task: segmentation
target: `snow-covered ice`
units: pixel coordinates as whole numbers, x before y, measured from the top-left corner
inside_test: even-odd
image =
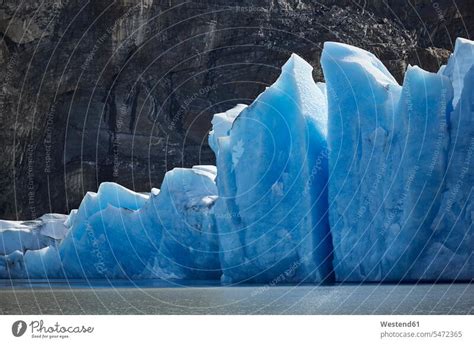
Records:
[[[448,64],[440,70],[442,74],[448,76],[452,83],[454,93],[452,103],[454,108],[459,103],[464,86],[469,84],[469,79],[467,83],[466,83],[465,79],[468,73],[474,64],[474,42],[463,38],[457,38],[455,44],[454,53],[450,56]]]
[[[23,252],[27,250],[37,250],[53,244],[58,240],[63,239],[66,235],[69,228],[64,224],[68,217],[67,215],[57,214],[46,214],[35,220],[27,221],[14,221],[0,220],[0,255],[7,255],[17,250]]]
[[[218,150],[218,138],[228,136],[231,129],[233,123],[236,118],[248,105],[242,104],[237,104],[236,106],[223,113],[219,113],[214,115],[212,121],[212,129],[209,134],[208,143],[212,150],[217,154]]]

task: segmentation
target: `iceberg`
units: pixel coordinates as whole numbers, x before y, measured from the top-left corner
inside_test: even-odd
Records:
[[[474,230],[473,226],[474,218],[474,156],[474,42],[459,38],[456,41],[455,50],[443,72],[451,81],[454,89],[453,110],[449,116],[449,147],[446,159],[445,183],[440,191],[441,195],[441,204],[431,227],[433,245],[429,249],[424,256],[424,261],[418,268],[418,273],[425,278],[433,280],[443,279],[450,280],[471,280],[474,275]]]
[[[401,86],[375,55],[350,45],[332,42],[325,43],[321,59],[325,82],[314,83],[311,66],[294,53],[283,66],[280,77],[249,105],[240,104],[214,116],[208,142],[216,157],[216,166],[201,165],[167,171],[160,189],[153,188],[150,193],[137,193],[112,182],[102,183],[96,193],[88,192],[79,207],[67,215],[47,214],[33,221],[0,221],[0,278],[134,279],[219,280],[223,283],[267,283],[271,285],[286,283],[457,281],[470,281],[474,278],[473,235],[474,203],[474,42],[459,38],[448,63],[436,73],[429,73],[416,66],[409,66]]]
[[[462,95],[464,86],[469,84],[469,79],[466,84],[466,78],[468,73],[474,64],[474,42],[463,38],[456,38],[454,51],[450,58],[447,65],[441,68],[440,73],[448,77],[451,81],[453,87],[454,93],[452,101],[453,108],[456,107]]]
[[[444,72],[435,74],[410,66],[406,73],[403,86],[399,86],[379,60],[373,55],[360,49],[339,43],[325,43],[321,61],[327,86],[329,110],[328,134],[329,158],[329,213],[331,232],[334,242],[334,267],[337,281],[379,281],[460,280],[472,278],[472,229],[472,221],[469,216],[456,228],[435,225],[444,205],[443,194],[446,187],[446,169],[450,159],[448,154],[456,126],[453,122],[462,111],[452,113],[453,93],[469,87],[455,82],[460,77],[450,71],[459,69],[467,64],[463,61],[464,49],[457,47]],[[458,152],[463,156],[467,153],[466,144],[472,136],[472,113],[463,111],[465,123],[462,147]],[[467,195],[460,194],[461,199],[466,201]],[[467,181],[472,189],[472,180]],[[462,248],[456,251],[453,247]]]
[[[219,256],[219,242],[213,216],[213,207],[217,197],[217,188],[215,183],[216,173],[216,166],[195,166],[191,169],[177,168],[166,174],[160,194],[155,197],[147,212],[147,217],[155,220],[151,227],[161,228],[161,238],[158,252],[153,262],[152,271],[159,271],[178,279],[197,279],[212,280],[219,279],[221,274]]]
[[[143,220],[138,210],[146,205],[150,197],[129,190],[115,183],[101,183],[97,193],[88,192],[81,203],[79,209],[71,215],[69,235],[64,239],[59,248],[60,257],[65,269],[66,276],[70,278],[127,278],[131,265],[134,272],[130,277],[134,276],[136,271],[141,272],[141,257],[137,248],[145,248],[143,243],[147,241]]]
[[[218,113],[214,115],[211,123],[212,125],[212,129],[209,133],[208,141],[209,145],[213,151],[217,154],[218,150],[218,140],[220,137],[224,137],[228,136],[233,123],[236,118],[248,105],[242,104],[238,104],[229,110],[222,113]]]
[[[222,114],[217,114],[213,121],[214,126],[209,137],[209,143],[216,153],[218,198],[214,210],[221,251],[222,282],[226,283],[245,282],[270,282],[278,279],[280,283],[299,282],[321,282],[331,278],[331,238],[327,221],[327,197],[326,193],[327,167],[326,127],[327,113],[325,97],[312,78],[312,67],[297,55],[292,55],[282,69],[282,73],[276,82],[268,88],[248,107],[239,106],[227,112],[224,120]],[[223,122],[226,130],[221,129]]]
[[[61,260],[56,246],[49,246],[35,250],[30,250],[25,253],[17,250],[8,255],[0,256],[0,278],[18,278],[23,279],[27,278],[34,279],[59,278],[64,278]]]
[[[0,220],[0,255],[8,255],[16,251],[24,252],[28,250],[37,250],[56,243],[56,241],[61,240],[66,236],[68,229],[64,223],[68,217],[67,215],[57,214],[46,214],[35,220],[27,221],[14,221]]]
[[[216,199],[215,166],[196,166],[191,169],[177,169],[167,172],[160,191],[156,190],[148,196],[133,192],[115,183],[102,183],[97,194],[90,193],[85,197],[73,219],[70,233],[60,245],[59,251],[65,274],[70,278],[124,278],[136,279],[143,278],[214,279],[220,275],[217,239],[209,210]]]

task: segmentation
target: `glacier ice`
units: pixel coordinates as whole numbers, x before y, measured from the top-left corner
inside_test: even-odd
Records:
[[[57,278],[65,278],[62,269],[62,263],[56,246],[52,245],[36,250],[29,250],[24,253],[18,250],[13,252],[8,255],[0,256],[0,278],[29,278],[34,279]]]
[[[237,104],[236,106],[222,113],[214,114],[212,121],[212,129],[209,134],[208,143],[212,150],[217,154],[218,150],[218,138],[228,136],[235,118],[248,106],[244,104]]]
[[[217,190],[215,182],[216,170],[214,166],[195,166],[191,169],[177,168],[166,174],[160,194],[155,198],[147,214],[149,218],[157,219],[158,223],[157,227],[161,227],[161,239],[157,254],[153,263],[153,268],[175,278],[188,279],[218,279],[220,275],[219,248],[218,238],[212,214],[214,204],[217,197]]]
[[[469,218],[455,229],[444,226],[434,228],[435,217],[445,207],[442,196],[445,191],[449,147],[457,111],[452,114],[453,86],[462,89],[469,86],[453,83],[459,77],[449,78],[452,63],[464,67],[462,49],[457,48],[444,72],[436,74],[426,72],[417,67],[408,67],[403,86],[399,86],[375,56],[360,49],[338,43],[326,43],[321,60],[328,91],[329,117],[328,130],[329,162],[329,208],[331,232],[334,240],[334,268],[338,281],[404,281],[472,279],[472,241],[470,233],[473,221]],[[463,111],[467,125],[464,130],[472,127],[472,113]],[[463,135],[464,145],[470,136],[466,131]],[[465,145],[459,152],[464,156],[467,152]]]
[[[334,245],[334,266],[337,278],[341,280],[357,281],[362,277],[376,280],[380,278],[384,239],[382,230],[385,217],[384,207],[380,207],[387,183],[387,150],[391,149],[391,138],[388,131],[394,124],[394,113],[401,92],[401,88],[385,67],[374,55],[363,50],[344,44],[328,42],[324,45],[321,61],[326,82],[328,102],[329,190],[329,216]],[[380,213],[379,217],[373,217],[374,213]]]
[[[12,221],[0,220],[0,255],[7,255],[15,251],[25,252],[27,250],[37,250],[53,244],[58,240],[62,239],[66,236],[68,229],[64,223],[68,217],[67,215],[57,214],[46,214],[35,220],[27,221]]]
[[[102,277],[115,278],[126,278],[127,268],[134,263],[136,269],[140,269],[140,257],[134,247],[146,239],[141,220],[138,216],[138,210],[142,208],[150,197],[136,193],[114,183],[102,183],[97,193],[88,192],[81,203],[79,208],[72,216],[69,222],[70,228],[69,235],[64,239],[59,248],[59,252],[65,269],[66,276],[72,278],[98,278]]]
[[[0,278],[143,279],[152,278],[186,280],[220,280],[224,283],[288,283],[336,281],[341,282],[466,281],[474,278],[473,235],[474,203],[474,42],[459,38],[447,64],[436,73],[429,73],[416,66],[408,66],[402,86],[398,84],[382,63],[371,53],[342,43],[326,42],[321,59],[325,82],[315,83],[312,78],[312,67],[294,53],[283,67],[280,77],[250,105],[240,104],[214,116],[208,142],[216,157],[216,166],[194,166],[190,168],[176,168],[167,172],[160,189],[153,188],[148,194],[134,192],[114,183],[102,183],[97,193],[87,192],[79,208],[67,215],[47,214],[33,221],[0,221]]]
[[[441,69],[441,73],[446,76],[451,80],[454,92],[452,103],[455,108],[461,97],[463,91],[464,85],[469,85],[469,81],[466,82],[465,78],[474,64],[474,42],[463,38],[457,38],[455,44],[455,48],[453,53],[450,57],[449,62],[445,67]]]
[[[220,273],[219,267],[217,238],[209,214],[216,197],[215,168],[211,166],[196,166],[191,169],[177,168],[167,173],[160,191],[147,196],[130,191],[114,183],[102,183],[97,194],[90,193],[85,197],[73,219],[70,233],[60,245],[59,251],[66,276],[73,278],[146,278],[215,279]]]
[[[432,280],[443,278],[451,280],[471,280],[474,275],[474,230],[473,226],[474,216],[474,156],[474,42],[459,38],[456,42],[455,50],[442,74],[449,77],[453,85],[455,96],[453,100],[454,109],[449,115],[449,148],[446,159],[446,174],[441,196],[441,205],[431,226],[433,244],[424,257],[424,264],[420,264],[419,275]],[[458,95],[456,102],[456,91]]]
[[[239,116],[227,116],[227,128],[233,122],[230,132],[214,126],[208,141],[216,153],[217,167],[217,182],[219,198],[215,207],[215,217],[221,248],[222,281],[226,283],[239,282],[267,282],[280,278],[285,282],[303,281],[310,282],[323,281],[331,275],[331,240],[326,216],[327,200],[326,192],[327,168],[326,131],[327,113],[325,97],[312,78],[312,66],[296,55],[292,55],[282,69],[282,73],[276,82],[268,88],[247,108],[238,107],[228,111],[233,114],[239,112]],[[221,126],[223,115],[219,114],[214,117],[213,125]]]

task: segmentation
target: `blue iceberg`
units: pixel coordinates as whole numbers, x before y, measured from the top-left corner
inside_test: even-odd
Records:
[[[233,122],[230,130],[220,130],[216,125],[222,126],[224,116],[219,114],[214,117],[214,126],[208,141],[216,153],[217,167],[217,182],[219,198],[214,211],[221,249],[222,281],[226,283],[241,282],[267,282],[278,279],[282,282],[321,282],[332,276],[331,258],[332,244],[327,219],[327,156],[326,137],[327,111],[325,97],[312,78],[312,67],[297,55],[293,55],[284,66],[278,80],[246,108],[241,106],[228,111],[227,127]]]
[[[97,193],[87,193],[78,209],[67,215],[47,214],[33,221],[0,221],[0,278],[134,279],[219,280],[223,283],[286,283],[439,281],[469,281],[474,278],[473,235],[474,203],[474,42],[460,38],[447,64],[436,73],[429,73],[416,66],[408,66],[403,85],[399,85],[382,63],[371,53],[342,43],[326,42],[321,60],[326,83],[314,83],[312,76],[312,67],[294,53],[283,67],[280,77],[250,105],[239,104],[225,112],[214,115],[208,143],[216,155],[216,166],[201,165],[190,168],[175,168],[167,173],[160,188],[139,194],[114,183],[102,183]]]
[[[6,221],[0,220],[0,278],[37,278],[60,277],[62,264],[58,253],[57,247],[67,235],[69,231],[68,227],[66,223],[70,216],[59,214],[46,214],[35,220],[27,221]]]
[[[196,166],[191,169],[176,168],[166,174],[161,190],[154,189],[150,195],[142,195],[126,189],[115,183],[102,183],[97,194],[88,193],[74,217],[70,233],[61,244],[59,250],[66,276],[70,278],[123,278],[138,279],[142,278],[207,279],[214,279],[220,276],[218,253],[218,242],[210,210],[216,198],[215,166]]]
[[[432,280],[442,279],[453,280],[471,280],[474,275],[474,189],[474,57],[474,42],[459,38],[456,42],[455,50],[446,67],[440,71],[449,78],[454,88],[453,109],[449,116],[449,146],[446,158],[445,180],[441,191],[441,204],[434,220],[431,225],[431,245],[424,256],[424,260],[417,272],[421,277]]]
[[[453,110],[453,87],[467,94],[473,79],[467,76],[463,84],[456,83],[459,74],[448,72],[460,69],[451,65],[466,66],[462,59],[468,55],[458,46],[444,73],[433,74],[410,66],[406,73],[403,86],[399,86],[387,70],[375,56],[360,49],[337,43],[326,43],[321,60],[328,90],[329,118],[328,130],[329,160],[329,207],[331,231],[334,241],[334,268],[338,281],[372,281],[467,280],[473,278],[472,261],[472,219],[469,215],[455,227],[437,220],[447,207],[443,195],[450,183],[449,172],[452,168],[452,141],[456,118],[464,117],[463,146],[457,152],[464,157],[468,150],[465,143],[472,138],[472,112]],[[462,207],[467,195],[460,193],[461,201],[455,205]],[[472,180],[466,180],[469,189],[473,186]],[[445,73],[455,76],[450,79]]]

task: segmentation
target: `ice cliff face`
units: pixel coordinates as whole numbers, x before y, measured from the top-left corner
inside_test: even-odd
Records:
[[[343,44],[327,43],[323,53],[322,63],[327,83],[330,114],[328,142],[330,150],[329,186],[330,218],[335,247],[335,270],[339,280],[352,281],[368,280],[373,281],[387,280],[398,281],[412,278],[410,269],[417,265],[420,252],[424,249],[430,236],[429,227],[440,204],[440,192],[442,187],[448,138],[447,117],[450,110],[449,102],[452,97],[452,89],[447,77],[426,72],[416,67],[409,67],[401,88],[376,57],[366,52]]]
[[[218,176],[217,184],[219,197],[215,209],[215,216],[221,247],[222,280],[226,282],[240,281],[253,282],[269,281],[283,273],[285,282],[300,281],[324,281],[331,273],[331,239],[326,215],[327,203],[326,185],[327,175],[327,157],[326,138],[327,112],[325,96],[312,80],[312,66],[296,55],[292,55],[282,69],[282,73],[276,82],[258,97],[249,107],[232,109],[231,112],[242,111],[235,118],[231,130],[219,135],[216,131],[210,137],[210,144],[216,152]]]
[[[449,115],[449,145],[446,160],[445,180],[440,198],[441,204],[431,225],[431,239],[433,243],[425,256],[423,266],[426,267],[422,275],[432,279],[443,277],[450,279],[472,279],[474,275],[474,230],[473,226],[474,218],[474,111],[474,42],[458,38],[454,54],[450,58],[446,67],[441,73],[447,76],[452,83],[454,90],[454,98],[452,102],[454,109]],[[433,264],[439,261],[445,264]]]
[[[447,66],[437,74],[426,72],[417,67],[408,68],[401,88],[375,56],[343,44],[327,43],[321,60],[327,84],[329,111],[329,176],[330,224],[334,242],[334,268],[339,281],[395,281],[471,279],[473,275],[472,254],[472,220],[470,209],[473,182],[470,178],[472,147],[471,79],[468,71],[473,58],[472,43],[459,39]],[[461,182],[465,186],[461,192],[456,185]]]
[[[429,73],[417,67],[409,67],[401,86],[375,55],[349,45],[329,42],[325,44],[321,61],[326,83],[314,84],[311,66],[294,54],[282,68],[281,76],[249,106],[239,105],[214,117],[208,143],[216,155],[217,166],[198,166],[173,169],[166,174],[161,190],[154,189],[147,195],[135,193],[115,183],[103,183],[97,193],[87,193],[79,208],[67,217],[48,215],[33,223],[1,222],[0,239],[3,244],[0,260],[0,276],[6,278],[108,278],[220,279],[225,283],[288,283],[337,281],[346,282],[383,281],[453,281],[473,279],[473,217],[474,88],[473,43],[459,38],[455,49],[446,66],[437,73]]]
[[[102,184],[97,194],[85,198],[75,217],[69,234],[60,246],[59,251],[63,263],[65,275],[72,278],[159,278],[194,279],[215,279],[220,277],[220,269],[218,255],[218,240],[210,213],[217,196],[216,187],[214,181],[216,172],[214,166],[196,166],[191,169],[174,169],[166,174],[161,190],[154,189],[149,196],[140,195],[125,189],[114,183]]]

